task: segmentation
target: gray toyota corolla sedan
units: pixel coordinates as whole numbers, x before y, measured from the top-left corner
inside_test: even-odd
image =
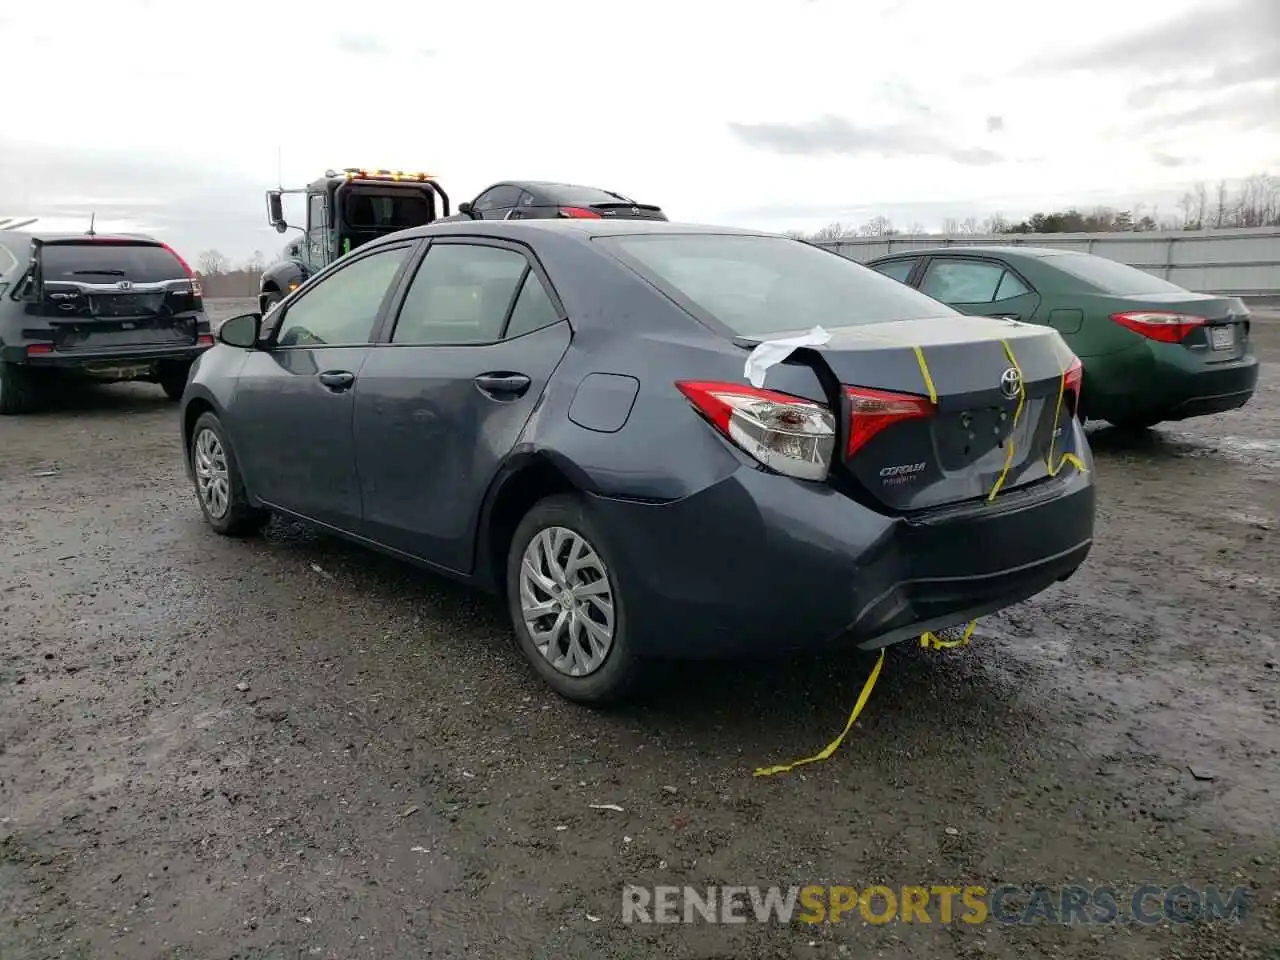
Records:
[[[182,439],[201,508],[212,529],[229,536],[255,532],[273,512],[304,518],[339,534],[505,596],[518,645],[540,675],[561,695],[583,703],[614,699],[636,679],[646,659],[772,656],[845,641],[870,650],[983,615],[1031,597],[1077,570],[1091,547],[1095,506],[1091,456],[1078,419],[1080,364],[1054,329],[961,314],[896,281],[804,242],[754,232],[668,223],[567,221],[463,221],[417,228],[380,239],[330,265],[266,314],[229,319],[195,369],[183,398]],[[801,335],[822,328],[752,385],[746,362],[762,342]]]

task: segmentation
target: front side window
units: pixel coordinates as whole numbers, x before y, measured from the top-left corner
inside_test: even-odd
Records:
[[[322,278],[289,306],[283,318],[279,346],[322,346],[363,344],[369,342],[382,304],[411,248],[407,245],[379,251],[360,258]]]
[[[529,268],[525,256],[511,250],[478,244],[438,243],[432,246],[417,271],[406,295],[392,337],[392,342],[402,344],[460,344],[489,343],[499,339],[510,308]]]

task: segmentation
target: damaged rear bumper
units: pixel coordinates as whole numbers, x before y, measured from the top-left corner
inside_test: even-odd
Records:
[[[661,504],[595,498],[595,512],[612,537],[613,561],[626,585],[624,617],[641,655],[695,659],[775,655],[837,643],[873,649],[988,614],[1028,598],[1074,573],[1092,547],[1096,492],[1090,476],[1069,467],[1035,487],[906,518],[878,513],[829,488],[744,467],[713,486],[680,501]]]

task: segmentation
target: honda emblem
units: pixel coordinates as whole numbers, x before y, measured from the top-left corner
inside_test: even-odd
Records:
[[[118,289],[123,290],[128,290],[132,289],[134,285],[132,281],[128,280],[120,280],[117,285]]]

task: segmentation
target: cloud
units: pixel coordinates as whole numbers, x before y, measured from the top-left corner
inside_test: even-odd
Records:
[[[1170,168],[1175,168],[1183,166],[1189,162],[1187,158],[1177,156],[1157,150],[1152,151],[1152,160],[1157,164],[1163,167]]]
[[[986,117],[986,127],[988,132],[999,132],[1004,130],[1005,126],[1005,122],[1003,116],[995,115]]]
[[[256,247],[272,252],[284,242],[266,223],[263,186],[222,170],[193,168],[122,153],[83,150],[71,151],[34,144],[0,140],[0,155],[6,159],[0,170],[0,216],[39,217],[38,225],[51,229],[75,229],[78,223],[87,228],[91,214],[99,230],[147,232],[175,245],[190,261],[199,249],[214,247],[237,254]]]
[[[835,115],[826,115],[811,121],[796,123],[728,123],[731,133],[748,146],[785,155],[849,155],[878,154],[891,157],[916,156],[933,156],[944,157],[965,165],[985,165],[1001,162],[1002,155],[984,148],[956,146],[943,137],[920,128],[901,125],[861,127]]]
[[[1150,114],[1132,124],[1131,129],[1140,133],[1152,133],[1176,130],[1211,123],[1225,123],[1246,129],[1275,124],[1280,115],[1280,83],[1274,86],[1230,92],[1213,99],[1207,99],[1181,109]]]
[[[1176,17],[1143,30],[1073,53],[1046,59],[1040,63],[1040,70],[1078,70],[1134,73],[1158,78],[1135,86],[1126,97],[1128,105],[1136,109],[1147,109],[1168,98],[1180,95],[1203,96],[1262,82],[1280,83],[1280,4],[1273,0],[1234,0],[1230,2],[1201,3]]]
[[[374,56],[383,55],[388,52],[388,48],[379,38],[366,34],[343,33],[339,35],[337,42],[338,48],[341,52],[355,56]]]

